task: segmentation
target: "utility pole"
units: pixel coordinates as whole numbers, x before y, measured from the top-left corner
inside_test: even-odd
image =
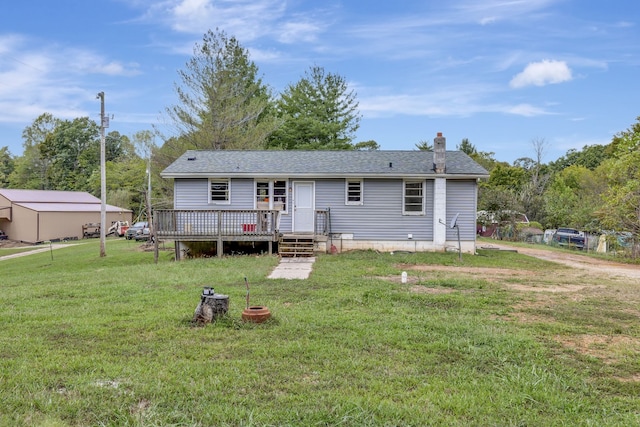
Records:
[[[106,237],[106,187],[105,146],[105,115],[104,92],[98,93],[96,98],[101,100],[101,109],[100,120],[101,118],[100,129],[101,140],[100,149],[100,160],[101,182],[101,212],[100,243],[100,257],[106,257],[106,251],[105,245]]]
[[[151,149],[149,146],[149,152],[147,170],[148,181],[147,194],[147,217],[150,234],[149,235],[149,242],[150,244],[154,233],[153,222],[152,210],[151,189]]]

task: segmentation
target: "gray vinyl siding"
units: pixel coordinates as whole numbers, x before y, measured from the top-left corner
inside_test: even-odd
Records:
[[[230,204],[217,204],[209,203],[209,181],[205,178],[200,179],[174,179],[174,209],[192,209],[196,210],[205,209],[225,210],[232,209],[255,209],[253,196],[254,186],[254,181],[251,179],[232,179],[230,183]]]
[[[315,179],[315,185],[315,209],[331,209],[331,233],[352,233],[355,240],[406,240],[410,232],[415,240],[433,240],[433,180],[425,180],[425,215],[403,215],[403,179],[363,179],[363,205],[345,205],[345,179]],[[174,179],[174,209],[221,209],[254,209],[254,180],[247,178],[230,180],[230,204],[222,205],[210,204],[208,179]],[[476,180],[447,180],[447,224],[456,213],[460,213],[458,222],[462,241],[475,240],[476,206]],[[291,201],[289,196],[287,213],[282,213],[280,220],[280,231],[285,232],[291,231]],[[447,240],[457,240],[456,230],[447,227]],[[304,181],[289,177],[289,186],[293,186],[293,181]]]
[[[208,180],[204,179],[174,179],[174,209],[208,209],[207,199],[208,189]]]
[[[344,179],[318,179],[316,183],[315,193],[316,201],[316,209],[322,209],[331,208],[331,233],[352,233],[355,240],[406,240],[409,233],[413,235],[413,240],[433,240],[433,184],[431,180],[425,182],[425,215],[403,215],[403,181],[399,179],[363,179],[363,205],[345,205],[345,194],[346,188]]]
[[[447,228],[446,237],[448,241],[457,241],[457,230],[449,228],[450,221],[458,212],[459,214],[457,223],[460,229],[460,237],[461,241],[471,241],[475,240],[476,230],[476,207],[477,203],[476,192],[476,186],[477,184],[475,180],[447,180],[446,192],[447,216]]]

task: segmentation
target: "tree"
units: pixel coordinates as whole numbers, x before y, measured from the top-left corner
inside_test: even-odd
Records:
[[[332,149],[336,150],[353,149],[352,142],[359,127],[361,116],[358,111],[358,103],[355,92],[349,89],[345,78],[337,74],[325,72],[324,68],[313,65],[297,83],[288,85],[277,101],[275,109],[281,124],[268,140],[268,147],[284,149]]]
[[[544,214],[543,195],[550,177],[546,170],[546,166],[541,162],[548,142],[542,138],[537,138],[531,141],[535,154],[535,158],[522,158],[518,159],[514,162],[514,166],[519,167],[526,171],[526,179],[520,189],[519,194],[525,212],[530,220],[542,222]]]
[[[640,116],[636,123],[629,129],[614,136],[611,147],[612,158],[605,161],[599,168],[606,170],[608,181],[608,188],[603,197],[603,202],[597,214],[605,227],[619,231],[627,231],[632,233],[635,244],[640,238]]]
[[[122,135],[116,131],[111,131],[105,137],[105,162],[125,160],[136,155],[134,146],[126,135]]]
[[[106,168],[106,193],[107,203],[128,208],[134,211],[136,215],[149,209],[147,201],[148,175],[149,160],[154,147],[154,133],[148,130],[135,133],[130,139],[115,132],[109,134],[106,139],[108,149],[110,140],[114,143],[111,150],[121,152],[116,157],[107,155]],[[95,194],[100,194],[101,182],[99,169],[95,169],[89,180],[89,191]],[[137,151],[141,153],[142,158],[138,155]]]
[[[14,160],[7,146],[0,148],[0,188],[8,187],[9,183],[9,177],[12,172],[14,168]]]
[[[545,221],[548,226],[554,228],[565,226],[577,228],[583,230],[596,231],[600,229],[599,222],[595,215],[596,207],[601,205],[601,195],[606,188],[606,182],[593,171],[583,166],[571,165],[555,175],[544,194]]]
[[[461,142],[457,147],[457,150],[461,151],[470,156],[472,156],[477,153],[477,151],[476,147],[472,144],[470,142],[467,138],[464,138]]]
[[[152,211],[152,179],[153,175],[151,165],[151,159],[153,151],[156,148],[153,133],[149,131],[139,131],[134,136],[134,141],[135,145],[141,153],[144,159],[146,159],[147,165],[146,170],[146,181],[144,187],[143,185],[146,205],[146,215],[151,233],[153,236],[154,230]]]
[[[49,113],[43,113],[29,126],[24,129],[22,133],[23,143],[23,155],[15,159],[15,167],[9,178],[10,184],[13,188],[36,189],[50,189],[52,188],[47,179],[48,170],[50,165],[50,159],[43,158],[40,151],[40,145],[44,143],[45,139],[53,132],[61,121]]]
[[[106,170],[106,195],[107,203],[118,206],[130,209],[137,213],[141,211],[145,205],[145,181],[145,170],[147,162],[137,156],[132,157],[132,158],[106,162],[105,166]],[[100,194],[101,184],[100,169],[96,168],[91,175],[88,181],[88,191],[94,194]]]
[[[475,161],[479,164],[489,172],[490,172],[498,165],[509,166],[507,162],[501,162],[495,159],[495,153],[493,152],[476,151],[471,157]]]
[[[515,166],[510,166],[506,164],[499,163],[494,167],[490,173],[489,179],[487,184],[491,187],[500,187],[510,191],[515,194],[518,194],[522,189],[526,176],[526,172],[523,168]]]
[[[553,172],[558,172],[572,165],[582,166],[594,171],[603,161],[607,159],[607,146],[599,145],[592,145],[590,146],[584,146],[580,151],[573,149],[568,150],[566,154],[555,161],[549,163],[550,170]]]
[[[433,151],[433,145],[427,141],[425,140],[423,140],[415,144],[415,146],[418,150],[423,151]]]
[[[362,141],[355,144],[354,147],[355,150],[366,151],[373,151],[378,150],[380,149],[380,145],[374,140],[369,140],[367,141]]]
[[[50,188],[58,190],[89,191],[88,179],[95,169],[99,168],[100,162],[100,151],[99,129],[98,125],[87,117],[77,118],[72,121],[66,120],[60,121],[52,132],[47,134],[43,142],[38,145],[41,157],[50,163],[46,176]]]
[[[165,144],[170,144],[163,153],[172,157],[163,161],[164,167],[188,149],[249,149],[263,147],[267,136],[274,130],[275,122],[270,114],[270,91],[257,76],[258,68],[248,57],[248,53],[234,37],[229,37],[222,31],[209,31],[203,37],[203,41],[194,47],[193,56],[187,63],[185,69],[178,72],[182,84],[174,84],[179,104],[166,108],[165,112],[174,127],[175,134],[167,137]]]

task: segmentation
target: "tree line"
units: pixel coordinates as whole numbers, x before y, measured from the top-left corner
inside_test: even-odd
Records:
[[[178,101],[164,110],[158,127],[127,136],[114,131],[106,134],[107,202],[139,212],[144,210],[148,179],[151,172],[153,206],[170,207],[172,202],[172,185],[159,177],[159,172],[189,149],[284,149],[377,150],[380,146],[374,141],[353,142],[361,120],[356,93],[348,87],[346,79],[317,65],[311,66],[297,82],[288,85],[278,95],[264,82],[257,67],[237,39],[219,30],[209,30],[193,50],[193,55],[178,74],[179,80],[173,85]],[[632,232],[636,238],[640,232],[640,116],[636,124],[614,136],[610,144],[586,146],[579,150],[570,150],[561,158],[546,164],[542,162],[546,143],[544,139],[532,140],[533,156],[520,158],[511,164],[495,160],[495,153],[479,151],[467,138],[457,146],[490,172],[489,180],[480,184],[478,208],[497,214],[520,211],[545,228],[565,226],[591,231],[607,229]],[[100,147],[99,126],[87,117],[64,121],[45,112],[23,131],[23,155],[13,157],[7,147],[0,148],[0,187],[13,188],[87,191],[100,196],[99,151]],[[415,144],[420,151],[433,149],[427,141]]]
[[[532,140],[533,157],[522,157],[511,164],[494,161],[494,153],[478,152],[471,143],[461,144],[460,148],[485,167],[490,173],[489,180],[480,184],[478,208],[493,213],[505,221],[514,220],[513,213],[524,213],[543,228],[569,227],[593,233],[625,232],[630,234],[634,257],[638,256],[638,238],[640,234],[640,116],[628,129],[614,135],[610,144],[584,146],[581,150],[572,149],[556,160],[546,164],[541,161],[547,144],[544,139]]]

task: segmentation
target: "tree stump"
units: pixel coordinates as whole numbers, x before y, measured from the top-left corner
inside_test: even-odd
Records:
[[[224,315],[228,312],[229,304],[229,297],[226,295],[213,293],[209,293],[208,288],[204,290],[200,302],[195,310],[193,320],[194,323],[203,324],[210,323],[214,320]]]

